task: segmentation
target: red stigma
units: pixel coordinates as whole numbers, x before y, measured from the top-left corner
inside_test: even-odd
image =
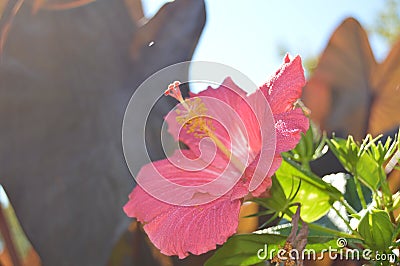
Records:
[[[181,102],[183,101],[183,98],[179,87],[181,83],[178,81],[174,81],[174,82],[168,85],[168,89],[164,92],[164,95],[173,97],[174,98]]]

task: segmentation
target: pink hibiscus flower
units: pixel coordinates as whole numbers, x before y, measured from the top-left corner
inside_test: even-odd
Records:
[[[139,185],[134,188],[124,209],[128,217],[134,217],[144,224],[144,229],[154,245],[167,255],[177,255],[182,259],[191,253],[198,255],[206,252],[225,242],[227,238],[235,233],[238,225],[239,211],[244,197],[249,195],[258,197],[271,186],[271,177],[280,165],[282,159],[280,153],[293,149],[297,144],[301,136],[308,128],[309,124],[301,109],[294,107],[294,103],[300,98],[305,79],[300,57],[295,57],[292,61],[287,54],[284,63],[271,79],[249,96],[228,77],[218,89],[209,88],[184,100],[180,94],[178,83],[169,86],[168,94],[178,99],[182,103],[167,115],[166,120],[170,133],[188,146],[188,150],[177,150],[170,158],[145,165],[139,172],[136,178]]]

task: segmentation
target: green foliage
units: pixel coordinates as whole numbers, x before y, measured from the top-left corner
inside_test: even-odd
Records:
[[[394,43],[399,38],[400,34],[400,0],[386,0],[384,9],[379,12],[375,20],[375,24],[370,27],[370,32],[376,34],[386,41],[390,45]]]
[[[342,195],[337,189],[321,180],[310,172],[293,162],[288,161],[284,161],[281,167],[276,173],[276,179],[280,184],[284,191],[286,196],[289,196],[293,190],[292,188],[297,188],[297,193],[290,199],[290,203],[302,202],[302,207],[301,218],[306,222],[312,222],[319,219],[328,212],[331,207],[331,202],[338,198],[340,198]],[[295,207],[290,207],[290,213],[294,212]]]
[[[345,169],[358,179],[361,182],[373,190],[377,189],[380,183],[379,177],[382,175],[383,167],[374,160],[370,155],[355,142],[351,135],[347,139],[347,140],[334,137],[330,140],[327,141],[330,148],[335,155],[339,160]]]
[[[399,148],[399,143],[398,134],[393,141],[390,136],[384,144],[381,140],[380,142],[381,136],[374,138],[368,134],[361,144],[357,143],[350,135],[347,140],[334,137],[326,142],[327,144],[346,170],[353,175],[359,197],[364,208],[366,207],[366,202],[363,195],[361,186],[359,182],[366,186],[374,193],[374,197],[378,206],[391,210],[393,207],[392,193],[390,191],[385,172],[384,166],[387,162]],[[382,197],[378,196],[378,189],[381,189]]]
[[[245,234],[232,236],[221,248],[217,250],[213,257],[212,257],[206,262],[205,266],[249,265],[253,265],[272,258],[272,256],[276,254],[276,250],[282,248],[292,229],[291,224],[283,224],[281,225],[258,231],[252,234]],[[320,252],[324,249],[328,249],[329,247],[339,249],[336,239],[336,236],[317,229],[311,229],[309,234],[307,247],[305,248],[314,250],[316,253]],[[261,258],[266,255],[265,259],[260,259],[257,254],[259,254]],[[350,238],[349,241],[353,241]]]
[[[392,243],[392,236],[394,232],[394,227],[387,212],[380,210],[373,209],[367,212],[361,219],[357,229],[360,234],[364,239],[367,246],[374,250],[383,251],[387,250]]]
[[[282,235],[270,234],[245,234],[243,235],[236,235],[231,237],[215,254],[215,255],[208,260],[205,265],[210,266],[217,265],[215,266],[224,265],[251,265],[264,261],[258,258],[257,253],[259,249],[264,249],[266,243],[270,249],[277,249],[279,245],[282,246],[285,241],[287,236]],[[266,259],[272,259],[269,255]]]
[[[346,183],[346,191],[344,195],[346,201],[357,211],[362,211],[363,207],[360,201],[360,198],[357,192],[357,185],[353,177],[352,179],[350,175],[348,175],[349,177]],[[372,200],[372,192],[365,186],[361,184],[361,192],[363,196],[366,200],[366,204],[370,204]]]
[[[291,159],[302,164],[307,167],[309,162],[315,160],[319,158],[325,154],[327,150],[326,142],[326,138],[325,134],[321,134],[318,128],[311,122],[308,130],[305,135],[303,134],[297,146],[292,150],[286,153],[286,157]]]
[[[331,207],[332,202],[343,199],[343,195],[336,188],[322,180],[310,171],[297,163],[292,161],[286,157],[281,166],[272,178],[273,181],[271,191],[273,191],[271,198],[255,198],[251,200],[255,202],[277,214],[267,222],[269,222],[278,216],[290,219],[296,209],[297,203],[301,202],[302,206],[301,218],[306,222],[312,222],[317,220],[327,213]]]
[[[294,215],[296,208],[301,205],[300,217],[308,226],[311,230],[308,236],[306,249],[313,249],[317,252],[329,246],[333,248],[337,247],[336,240],[340,237],[345,237],[349,245],[355,248],[369,248],[374,252],[389,252],[399,246],[397,238],[400,233],[400,216],[395,219],[393,211],[400,207],[400,192],[394,194],[390,192],[384,167],[390,159],[400,152],[400,144],[397,136],[393,139],[389,138],[383,143],[380,136],[373,138],[369,134],[360,144],[350,136],[346,139],[334,137],[328,139],[311,126],[307,133],[303,135],[298,145],[291,151],[282,154],[283,161],[280,167],[272,178],[271,197],[267,198],[256,198],[250,199],[266,209],[251,216],[261,216],[273,214],[271,218],[259,228],[263,228],[253,234],[238,235],[231,237],[225,245],[216,252],[206,265],[253,265],[272,258],[271,253],[261,258],[257,255],[257,251],[266,249],[270,250],[282,247],[290,234],[291,224],[285,224],[269,227],[270,223],[279,217],[290,221]],[[309,166],[309,162],[323,156],[328,146],[349,174],[345,176],[341,185],[346,188],[346,194],[341,192],[331,184],[326,182],[312,172]],[[340,219],[346,228],[339,229],[322,221],[327,221],[333,218]],[[328,219],[327,213],[331,210],[336,214]],[[345,212],[338,210],[338,206],[345,208]],[[354,209],[360,210],[358,214]]]

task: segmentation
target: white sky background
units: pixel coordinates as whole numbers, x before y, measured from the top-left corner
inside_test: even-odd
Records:
[[[383,9],[385,1],[371,0],[326,0],[322,1],[310,0],[286,0],[276,1],[254,0],[206,0],[207,22],[192,60],[203,60],[224,63],[241,71],[257,84],[261,85],[279,66],[283,60],[279,55],[280,48],[284,48],[292,55],[299,54],[302,58],[318,55],[322,52],[335,28],[348,16],[353,16],[366,28],[374,23],[378,12]],[[388,48],[383,41],[376,37],[370,37],[371,46],[378,61],[385,58]],[[168,0],[142,0],[145,15],[150,18]]]

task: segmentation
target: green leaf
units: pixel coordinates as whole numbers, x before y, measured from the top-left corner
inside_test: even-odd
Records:
[[[386,177],[382,166],[377,163],[369,154],[365,153],[363,153],[359,159],[356,165],[355,172],[354,174],[365,184],[365,183],[370,187],[377,189],[380,183],[380,176],[382,176]]]
[[[347,180],[346,187],[346,191],[344,195],[346,201],[357,211],[361,211],[362,207],[359,196],[358,197],[357,188],[355,182],[353,178],[348,178]],[[361,190],[365,199],[366,199],[366,203],[368,204],[372,202],[372,192],[364,185],[360,184],[361,186]]]
[[[399,208],[400,208],[400,193],[399,191],[392,196],[393,204],[391,211],[393,211]]]
[[[328,145],[345,169],[349,172],[364,184],[374,191],[377,189],[380,183],[380,174],[382,174],[383,169],[381,165],[377,163],[370,153],[364,151],[369,148],[375,149],[379,149],[373,144],[376,139],[373,140],[370,136],[364,139],[361,148],[354,140],[350,135],[347,140],[335,137],[327,141]]]
[[[272,185],[270,189],[271,193],[272,191],[272,196],[268,198],[254,198],[250,200],[254,202],[255,202],[268,209],[274,210],[280,212],[278,211],[283,211],[285,207],[288,203],[285,193],[281,185],[277,180],[275,175],[273,175],[271,179],[272,179]]]
[[[332,139],[328,139],[327,142],[328,145],[331,150],[338,159],[345,169],[349,172],[353,172],[353,168],[354,168],[357,162],[357,156],[359,149],[359,148],[354,141],[352,137],[353,136],[349,136],[347,140],[339,138],[333,137]]]
[[[396,241],[397,240],[397,236],[400,234],[400,224],[399,222],[394,230],[392,237],[392,241]],[[400,243],[399,244],[400,246]]]
[[[301,133],[302,137],[296,147],[292,150],[286,153],[290,158],[298,162],[303,164],[307,164],[311,161],[317,159],[326,153],[327,149],[325,141],[326,140],[326,136],[320,132],[318,127],[316,126],[310,121],[310,126],[306,133],[306,134]]]
[[[289,160],[284,160],[281,166],[276,173],[276,178],[288,199],[293,193],[293,188],[298,188],[298,193],[289,201],[292,203],[301,202],[301,218],[308,223],[312,222],[320,218],[327,213],[332,206],[333,202],[342,197],[342,194],[335,188],[299,165]],[[294,212],[296,207],[293,207],[290,211]],[[272,191],[272,196],[274,196],[274,191]]]
[[[273,234],[245,234],[243,235],[236,235],[232,237],[219,249],[216,252],[204,265],[209,266],[217,265],[215,266],[230,265],[234,266],[239,265],[252,265],[263,261],[263,259],[258,258],[257,254],[260,249],[264,249],[266,244],[268,249],[277,249],[278,245],[282,246],[286,240],[286,236],[279,235]]]
[[[290,223],[289,223],[258,231],[256,233],[250,234],[236,235],[228,239],[228,241],[219,249],[215,253],[205,264],[207,266],[222,266],[253,265],[272,258],[278,249],[284,246],[286,239],[290,233],[292,227]],[[339,248],[337,244],[337,238],[335,235],[313,229],[310,229],[310,231],[306,248],[308,250],[313,249],[316,253],[320,252],[324,249],[333,248]],[[267,251],[265,259],[262,258],[265,254],[265,251]],[[259,258],[257,254],[258,252],[261,258]]]
[[[395,230],[388,214],[388,213],[382,210],[373,209],[368,211],[361,220],[357,228],[360,234],[364,239],[366,244],[372,249],[375,250],[384,251],[388,249],[392,242],[392,238]]]

